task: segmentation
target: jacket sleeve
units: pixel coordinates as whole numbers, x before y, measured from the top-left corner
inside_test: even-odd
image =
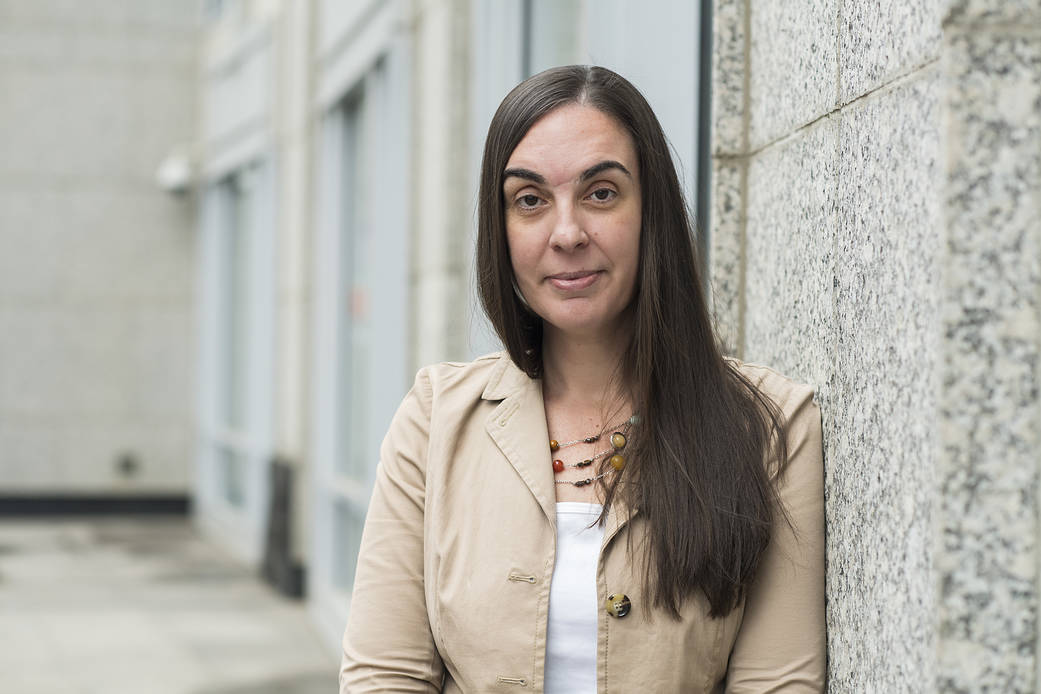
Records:
[[[784,693],[824,692],[826,647],[825,602],[825,533],[821,417],[810,388],[798,385],[781,408],[788,421],[788,467],[777,480],[780,497],[788,515],[776,514],[772,535],[757,576],[747,595],[743,620],[729,660],[726,693]]]
[[[440,692],[443,684],[443,664],[434,642],[429,622],[424,590],[424,515],[426,464],[430,425],[431,385],[425,369],[417,375],[415,383],[396,413],[381,448],[376,480],[363,531],[347,627],[343,640],[343,655],[339,676],[340,694],[368,692]]]

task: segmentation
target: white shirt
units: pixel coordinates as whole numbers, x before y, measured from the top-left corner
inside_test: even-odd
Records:
[[[602,510],[599,504],[576,502],[557,502],[557,538],[554,570],[552,574],[549,607],[544,690],[546,694],[595,694],[597,690],[596,663],[598,610],[596,572],[604,531],[600,525],[594,525]]]

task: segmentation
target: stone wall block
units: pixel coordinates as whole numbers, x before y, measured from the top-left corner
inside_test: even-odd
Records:
[[[945,52],[947,124],[946,259],[943,293],[944,358],[941,409],[942,458],[939,469],[942,509],[940,523],[941,557],[938,568],[941,585],[938,689],[942,692],[978,691],[1033,692],[1036,686],[1039,585],[1038,501],[1041,404],[1041,186],[1041,32],[995,31],[951,32]],[[965,12],[995,9],[998,3],[959,3]]]
[[[131,3],[125,3],[114,0],[103,0],[92,4],[89,13],[77,13],[69,10],[79,4],[65,0],[36,0],[30,2],[7,1],[0,3],[0,20],[16,20],[20,23],[59,24],[79,30],[96,30],[100,28],[131,31],[193,32],[200,21],[199,11],[190,4],[171,3],[160,0],[141,0]]]
[[[3,471],[5,488],[23,491],[41,488],[47,491],[53,491],[53,480],[60,477],[58,446],[52,422],[33,418],[19,419],[8,417],[0,422],[0,448],[3,452]],[[0,365],[0,388],[3,388],[2,371],[3,367]]]
[[[137,375],[130,384],[123,378],[124,396],[129,402],[130,409],[142,419],[152,422],[174,422],[195,396],[193,379],[184,379],[183,373],[197,373],[194,347],[196,343],[194,314],[178,302],[168,306],[127,311],[129,320],[127,344],[123,356]]]
[[[48,415],[54,416],[51,403],[56,396],[62,403],[68,398],[71,387],[81,388],[80,376],[69,370],[64,339],[72,337],[61,329],[62,314],[59,310],[4,307],[0,311],[0,327],[4,327],[5,335],[0,344],[5,350],[0,371],[0,381],[5,387],[0,393],[0,406],[5,416],[15,421],[25,418],[45,421]]]
[[[154,299],[159,305],[171,300],[185,302],[192,298],[194,290],[193,277],[186,271],[194,257],[194,237],[186,232],[192,222],[192,210],[181,201],[170,196],[163,197],[153,192],[122,189],[92,189],[84,187],[72,189],[60,196],[62,229],[52,235],[62,249],[60,274],[53,280],[54,296],[72,307],[98,302],[142,302]],[[117,268],[108,272],[100,272],[99,268]],[[48,262],[42,258],[42,267],[48,267]]]
[[[1024,27],[1033,26],[1038,27],[1041,22],[1041,0],[943,0],[944,4],[943,12],[946,24],[1009,24]]]
[[[927,63],[939,58],[942,44],[941,17],[941,0],[924,0],[917,2],[902,0],[842,0],[840,32],[840,103],[845,104],[879,87],[900,75],[907,74]]]
[[[741,355],[741,336],[740,332],[742,264],[744,225],[742,179],[747,162],[743,159],[714,159],[713,164],[711,189],[712,201],[709,265],[712,308],[718,334],[728,354],[737,356]]]
[[[746,0],[716,0],[713,11],[712,115],[713,153],[721,154],[743,153],[746,149],[744,123],[745,115],[745,74],[747,67],[745,43],[745,24]]]
[[[837,106],[838,56],[837,24],[839,0],[807,0],[803,2],[750,2],[749,99],[749,148],[754,151],[833,110]]]
[[[37,190],[11,187],[0,189],[0,227],[4,248],[17,250],[0,252],[0,309],[26,301],[45,301],[54,298],[64,275],[67,258],[64,245],[68,223],[68,211],[67,196],[56,190]],[[6,346],[12,350],[17,346],[13,343]]]
[[[746,302],[744,359],[767,364],[792,377],[819,386],[826,386],[827,366],[832,361],[831,346],[832,279],[835,273],[831,251],[836,220],[836,165],[838,126],[836,119],[827,118],[755,154],[749,162],[746,240]]]
[[[166,493],[187,487],[187,468],[177,459],[190,455],[192,436],[181,428],[156,422],[130,423],[125,421],[87,420],[80,419],[53,428],[52,433],[57,451],[58,469],[64,484],[81,492],[108,494],[152,492]],[[137,465],[128,476],[117,464],[123,455],[130,455]]]
[[[109,178],[129,175],[126,162],[131,158],[134,144],[126,135],[130,127],[131,115],[128,108],[130,76],[109,71],[84,72],[72,64],[49,72],[31,65],[0,65],[0,91],[4,105],[0,112],[0,132],[19,133],[17,137],[8,137],[0,165],[0,174],[16,177],[29,175],[51,177],[75,176],[97,178]]]
[[[193,197],[171,196],[156,187],[154,171],[173,147],[195,140],[200,12],[194,3],[112,0],[86,4],[57,0],[0,2],[0,250],[0,275],[0,459],[8,492],[56,493],[158,489],[186,493],[194,434],[193,378],[196,210]],[[138,451],[146,466],[139,475],[127,478],[114,472],[113,461],[125,450]],[[73,425],[83,433],[71,439],[63,433]],[[79,449],[80,442],[90,442],[92,452]]]
[[[936,370],[938,361],[939,249],[941,236],[939,115],[940,81],[934,70],[850,105],[841,112],[838,177],[832,375],[824,428],[829,452],[826,472],[830,682],[832,692],[928,692],[932,684],[934,600],[932,565],[933,468],[935,457]]]

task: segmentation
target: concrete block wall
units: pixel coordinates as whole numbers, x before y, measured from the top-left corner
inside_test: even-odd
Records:
[[[193,3],[167,3],[156,0],[77,4],[19,0],[0,2],[0,257],[0,473],[4,493],[50,494],[187,493],[192,437],[194,210],[190,200],[175,198],[157,189],[153,172],[175,145],[191,142],[195,124],[197,9]],[[140,464],[133,475],[122,474],[116,463],[126,453]]]
[[[716,0],[714,23],[713,165],[710,263],[717,320],[729,350],[749,361],[764,362],[816,387],[824,415],[828,536],[829,683],[832,692],[1032,691],[1035,684],[1038,585],[1038,378],[1041,187],[1039,3],[825,0],[780,3]]]

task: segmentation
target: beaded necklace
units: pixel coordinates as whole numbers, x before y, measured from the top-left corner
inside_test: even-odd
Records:
[[[591,465],[596,461],[608,455],[613,454],[609,460],[610,466],[607,470],[593,477],[576,480],[555,480],[555,484],[568,484],[578,487],[586,486],[603,478],[613,472],[622,470],[627,462],[621,452],[627,444],[627,435],[631,427],[639,422],[639,418],[635,413],[629,418],[604,430],[623,428],[615,431],[610,436],[611,448],[597,453],[591,457],[575,463],[566,464],[560,459],[553,460],[552,466],[555,473],[561,473],[566,467],[577,468],[583,468]],[[581,443],[591,444],[597,442],[602,437],[601,433],[561,444],[552,438],[549,442],[550,451],[554,452]]]
[[[582,443],[596,443],[602,436],[602,434],[597,434],[588,437],[577,439],[560,444],[552,438],[549,443],[551,452],[555,452],[560,449],[565,448]],[[627,428],[635,423],[636,415],[633,415],[628,419],[605,428],[604,431],[611,429],[617,429],[623,426]]]

